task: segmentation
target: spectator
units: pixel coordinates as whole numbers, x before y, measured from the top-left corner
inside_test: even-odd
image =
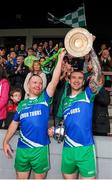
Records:
[[[24,86],[24,81],[26,77],[27,73],[28,75],[29,69],[25,64],[24,66],[24,57],[22,56],[18,56],[17,59],[17,63],[12,71],[10,71],[9,78],[10,76],[11,89],[16,88],[20,88],[22,91],[22,99],[24,99],[25,92],[24,89],[23,84]]]
[[[99,49],[98,55],[101,56],[103,51],[108,48],[107,47],[107,46],[104,42],[102,45],[101,43],[100,51]]]
[[[7,107],[9,92],[10,87],[9,85],[9,81],[8,81],[6,72],[3,66],[1,64],[0,67],[0,128],[2,127],[3,123],[6,119],[7,115]]]
[[[33,48],[28,48],[28,53],[27,51],[28,55],[24,60],[24,64],[29,67],[29,70],[31,68],[34,60],[38,60],[36,56],[35,57]]]
[[[110,97],[109,92],[107,92],[104,87],[105,86],[101,86],[103,87],[101,88],[98,94],[96,95],[94,103],[93,116],[93,134],[95,135],[99,135],[103,136],[103,135],[107,136],[110,131],[110,124],[109,119],[108,106],[110,103]],[[102,75],[101,80],[100,79],[101,83],[101,84],[104,85],[104,81],[105,81],[104,75]]]
[[[25,45],[24,44],[20,44],[20,50],[18,52],[18,56],[23,56],[24,58],[27,57],[27,51],[25,49]]]
[[[46,56],[43,50],[43,46],[41,45],[39,45],[37,49],[37,51],[36,56],[39,61],[41,57],[45,57]]]
[[[21,89],[17,88],[14,88],[14,89],[10,91],[9,99],[7,109],[7,119],[6,119],[4,128],[7,129],[8,129],[9,126],[12,120],[17,108],[18,104],[21,100],[22,96],[22,92]]]
[[[8,72],[10,82],[11,82],[10,75],[10,73],[14,70],[16,65],[17,65],[17,57],[16,59],[17,56],[15,52],[13,51],[11,51],[9,55],[8,57],[7,55],[8,60],[6,61],[6,65],[5,63],[7,74]]]
[[[101,54],[100,60],[102,71],[111,71],[112,69],[112,59],[110,55],[110,53],[108,49],[106,49],[102,51],[102,56]],[[109,75],[105,75],[105,85],[103,86],[107,87],[111,87],[111,83],[112,85],[111,81],[111,77]]]
[[[59,112],[59,106],[62,100],[67,94],[68,89],[68,85],[69,77],[72,71],[73,71],[73,67],[71,66],[71,62],[69,61],[69,57],[67,56],[65,56],[64,59],[61,73],[60,80],[57,86],[53,99],[53,103],[52,110],[53,118],[55,122],[53,123],[56,125],[60,118],[59,115],[58,110]]]
[[[106,49],[102,51],[102,54],[100,58],[101,65],[102,71],[110,71],[112,68],[112,59],[110,55],[109,50]]]

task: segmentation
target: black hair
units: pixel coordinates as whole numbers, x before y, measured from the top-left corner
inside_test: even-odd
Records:
[[[81,75],[82,73],[84,77],[84,72],[83,71],[78,69],[74,69],[70,74],[69,79],[70,79],[72,73],[77,72],[81,73]]]
[[[4,78],[7,79],[8,79],[8,77],[7,73],[5,69],[1,64],[0,67],[0,80]]]
[[[34,51],[35,50],[31,47],[30,46],[27,50],[29,51],[30,50]]]

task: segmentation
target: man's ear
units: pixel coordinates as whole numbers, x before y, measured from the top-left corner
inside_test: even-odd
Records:
[[[85,84],[85,80],[83,80],[83,86]]]
[[[13,100],[13,96],[11,94],[10,99]]]

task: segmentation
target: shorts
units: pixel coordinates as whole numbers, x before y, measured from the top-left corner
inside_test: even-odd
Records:
[[[72,147],[65,147],[63,148],[62,157],[61,170],[63,174],[70,174],[78,172],[83,177],[92,177],[96,176],[96,160],[95,149],[94,145],[89,145],[91,146]]]
[[[21,172],[27,172],[31,170],[33,170],[35,173],[40,174],[47,172],[50,168],[49,154],[49,150],[48,145],[46,146],[34,148],[17,148],[16,153],[15,163],[15,167],[16,171]]]

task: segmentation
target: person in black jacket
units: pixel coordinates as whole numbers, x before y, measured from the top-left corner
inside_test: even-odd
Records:
[[[97,95],[96,95],[94,103],[93,116],[93,134],[96,135],[107,136],[110,131],[110,124],[109,119],[108,106],[110,103],[110,97],[109,92],[105,90],[104,86],[102,86],[102,87]],[[104,75],[102,75],[102,80],[101,80],[102,82],[100,83],[104,84]]]
[[[10,69],[10,67],[7,67],[6,69],[9,76],[10,86],[11,84],[11,90],[15,88],[20,88],[22,91],[22,100],[24,99],[25,91],[24,92],[24,87],[23,87],[26,76],[29,72],[29,68],[24,64],[24,57],[22,56],[17,56],[16,63],[16,65],[14,65],[13,69]]]

